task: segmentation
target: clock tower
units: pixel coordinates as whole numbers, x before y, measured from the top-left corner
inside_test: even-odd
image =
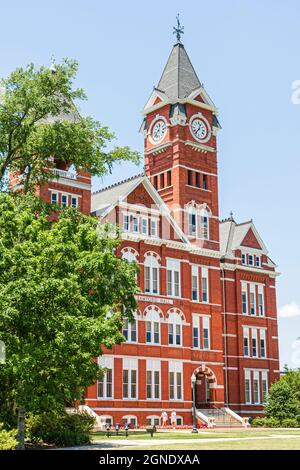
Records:
[[[177,42],[173,47],[158,84],[153,90],[150,97],[143,110],[144,118],[141,129],[144,135],[145,165],[146,174],[164,201],[169,207],[174,217],[192,243],[213,250],[219,250],[217,151],[217,132],[220,127],[217,117],[217,109],[199,79],[184,47],[180,40],[180,35],[183,31],[175,28],[177,35]]]

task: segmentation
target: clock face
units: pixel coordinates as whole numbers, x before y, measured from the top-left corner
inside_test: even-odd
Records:
[[[153,141],[157,142],[161,141],[164,137],[167,129],[165,121],[162,119],[160,119],[154,124],[151,135],[153,140]]]
[[[191,128],[192,135],[198,140],[205,140],[208,135],[208,130],[207,126],[202,119],[198,118],[195,118],[191,123],[190,129]]]

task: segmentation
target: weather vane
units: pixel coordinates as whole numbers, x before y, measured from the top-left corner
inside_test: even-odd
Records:
[[[177,27],[173,27],[173,34],[176,34],[177,40],[177,42],[181,42],[181,35],[184,34],[184,26],[181,26],[179,18],[179,12],[176,17],[177,23]]]

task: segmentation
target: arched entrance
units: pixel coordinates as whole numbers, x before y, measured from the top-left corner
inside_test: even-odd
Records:
[[[195,404],[197,409],[202,408],[208,408],[214,405],[215,399],[215,388],[217,383],[215,375],[211,369],[203,364],[195,370],[193,374],[196,378],[195,389]]]

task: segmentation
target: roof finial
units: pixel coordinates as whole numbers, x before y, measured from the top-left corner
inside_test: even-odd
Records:
[[[49,69],[53,74],[56,73],[56,67],[54,54],[52,54],[51,57],[51,64],[49,68]]]
[[[231,210],[230,214],[230,218],[233,222],[234,219],[233,218],[233,213]]]
[[[177,43],[181,43],[181,35],[184,34],[184,26],[181,26],[179,18],[179,12],[176,17],[177,23],[177,27],[173,27],[173,34],[176,34],[177,42]]]

